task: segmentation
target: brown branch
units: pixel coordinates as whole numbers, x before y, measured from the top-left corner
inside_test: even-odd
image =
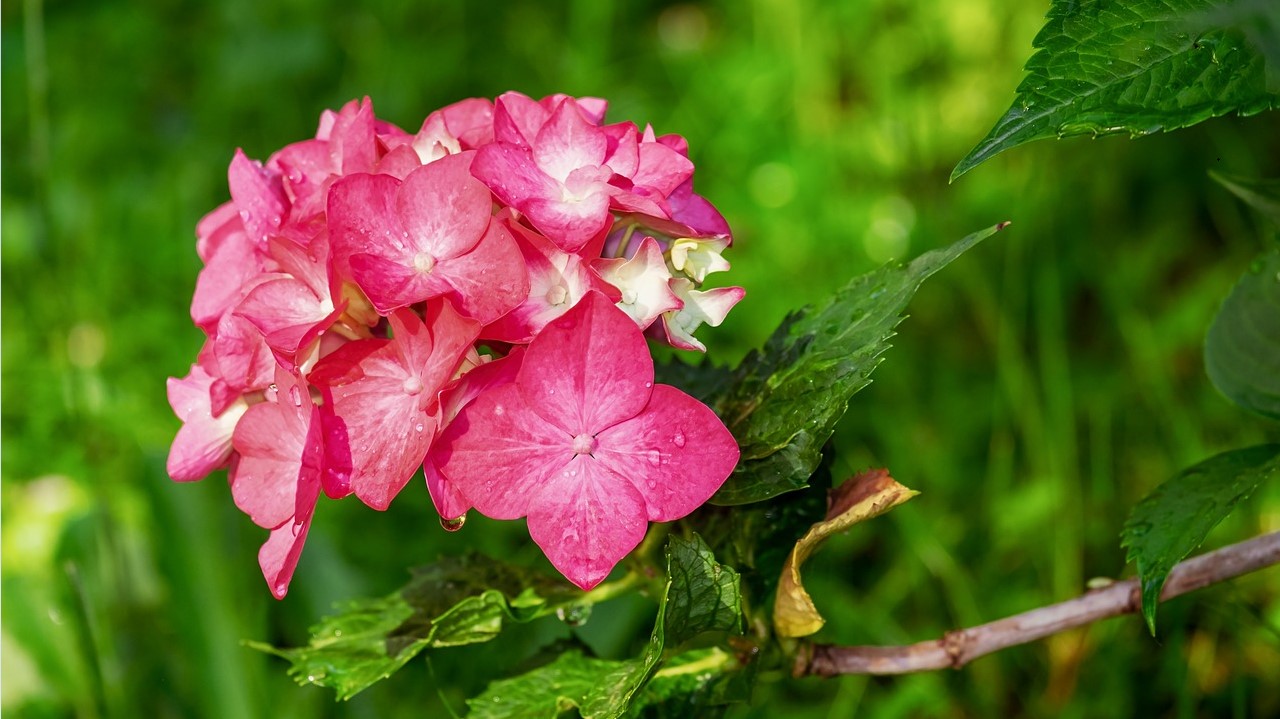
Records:
[[[941,639],[904,646],[868,646],[802,645],[793,668],[794,676],[856,674],[900,674],[949,668],[958,669],[976,658],[1012,646],[1028,643],[1056,633],[1111,617],[1139,611],[1141,607],[1140,586],[1137,579],[1128,579],[1087,593],[1079,597],[971,628],[948,632]],[[1209,585],[1280,563],[1280,532],[1273,532],[1183,561],[1172,568],[1161,594],[1161,602]]]

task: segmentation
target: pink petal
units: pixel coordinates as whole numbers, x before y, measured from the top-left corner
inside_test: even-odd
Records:
[[[340,316],[345,305],[335,307],[327,275],[327,251],[313,260],[305,249],[288,240],[273,238],[271,242],[272,253],[283,269],[291,273],[263,283],[252,289],[236,309],[237,313],[249,319],[263,334],[268,345],[277,351],[291,356],[313,340]],[[324,250],[325,243],[318,239],[317,249]]]
[[[569,200],[533,198],[518,207],[541,232],[566,252],[579,252],[606,233],[613,220],[609,212],[610,194],[602,188]]]
[[[450,155],[422,167],[410,174],[397,191],[396,206],[407,234],[406,245],[416,250],[428,252],[437,260],[453,258],[472,249],[488,227],[491,216],[491,198],[488,189],[471,175],[471,162],[475,154],[469,152],[458,155]]]
[[[525,149],[531,147],[540,129],[550,116],[550,108],[546,108],[525,95],[515,92],[508,92],[496,98],[493,119],[494,142],[506,142]]]
[[[608,294],[617,292],[590,270],[579,255],[564,252],[544,237],[520,225],[509,225],[515,236],[529,276],[529,290],[527,298],[515,309],[484,329],[483,338],[516,343],[527,343],[552,320],[564,314],[588,292],[594,289]]]
[[[245,392],[264,388],[273,381],[276,361],[260,330],[247,319],[233,311],[225,314],[219,322],[213,341],[213,350],[219,373],[231,388],[239,392]]]
[[[503,203],[515,207],[521,207],[534,198],[560,198],[559,184],[539,169],[528,151],[511,144],[499,142],[479,148],[472,165],[473,175],[488,187]]]
[[[229,190],[250,239],[265,245],[267,237],[278,230],[288,209],[287,199],[279,176],[246,157],[238,148],[228,169]]]
[[[393,340],[366,340],[351,342],[324,358],[309,377],[313,383],[324,388],[325,400],[323,412],[327,469],[326,493],[341,494],[347,486],[364,502],[375,509],[385,509],[423,461],[438,425],[438,392],[451,378],[465,352],[479,331],[479,324],[460,316],[445,301],[428,304],[429,327],[408,309],[397,310],[390,316]]]
[[[649,189],[666,198],[679,186],[691,178],[694,170],[693,164],[685,157],[665,145],[658,143],[642,143],[639,148],[639,166],[632,178],[634,184]]]
[[[577,455],[562,471],[554,473],[549,481],[542,485],[529,511],[528,525],[531,536],[554,566],[572,582],[583,590],[589,590],[605,578],[617,563],[641,542],[647,529],[645,502],[632,483],[585,455]]]
[[[357,104],[353,101],[347,104],[338,115],[329,134],[330,152],[335,166],[343,176],[355,173],[372,172],[377,158],[377,149],[375,139],[375,120],[371,100],[366,96]]]
[[[286,146],[272,157],[267,166],[277,168],[283,177],[283,184],[286,194],[292,205],[290,213],[293,222],[304,221],[324,211],[326,190],[331,176],[337,173],[338,169],[333,162],[328,142],[321,140],[307,140]]]
[[[442,519],[453,520],[463,516],[470,510],[472,506],[449,479],[442,474],[429,454],[423,465],[424,474],[429,493],[435,509]]]
[[[169,378],[167,382],[168,399],[173,411],[183,423],[173,441],[167,461],[167,472],[174,481],[193,481],[201,479],[227,463],[232,451],[232,432],[248,406],[241,401],[236,402],[215,417],[211,409],[210,388],[216,379],[198,365],[192,365],[189,375],[181,379]]]
[[[342,277],[350,277],[349,259],[351,255],[363,253],[383,255],[393,246],[404,252],[404,230],[396,211],[396,193],[401,183],[394,178],[386,175],[356,174],[342,178],[330,188],[327,204],[327,218],[334,268]]]
[[[605,162],[613,173],[627,177],[633,175],[638,168],[639,158],[639,145],[637,129],[633,123],[627,122],[602,127],[601,132],[605,134],[609,141]]]
[[[653,376],[653,363],[641,331],[629,317],[600,292],[590,292],[570,311],[548,324],[529,346],[516,382],[522,396],[538,415],[570,435],[593,434],[638,414],[650,400]]]
[[[229,236],[236,233],[243,233],[244,229],[234,203],[229,201],[224,203],[207,214],[197,223],[196,231],[197,241],[197,253],[201,260],[207,263],[220,244]]]
[[[382,157],[377,164],[377,173],[386,174],[401,180],[405,178],[412,172],[422,165],[422,161],[413,146],[405,144],[395,148]]]
[[[348,257],[352,276],[378,312],[385,315],[396,309],[448,293],[453,289],[439,271],[423,272],[413,267],[379,255],[360,253]],[[411,263],[411,259],[404,261]]]
[[[675,388],[665,385],[655,385],[648,405],[640,414],[599,433],[596,437],[598,448],[593,454],[594,458],[620,475],[628,478],[644,498],[650,521],[670,521],[683,517],[706,502],[720,487],[736,466],[740,452],[736,440],[712,410],[697,400]]]
[[[486,99],[470,98],[445,107],[439,111],[443,115],[448,131],[459,140],[462,149],[474,149],[494,141],[493,119],[494,113],[493,103]]]
[[[574,170],[585,167],[597,167],[604,164],[608,141],[604,133],[585,119],[573,99],[567,99],[561,104],[539,131],[532,148],[535,161],[540,169],[555,180],[563,183]]]
[[[290,521],[271,531],[268,539],[261,547],[258,554],[259,566],[275,599],[282,599],[286,596],[309,530],[309,522],[299,524]]]
[[[693,229],[698,237],[732,236],[729,225],[719,211],[706,199],[693,193],[691,179],[673,191],[668,199],[672,219]]]
[[[566,100],[572,100],[577,103],[581,112],[594,125],[601,125],[607,110],[607,101],[601,98],[591,97],[574,98],[565,94],[557,93],[540,99],[540,104],[549,111],[553,111]]]
[[[260,567],[272,593],[279,600],[286,595],[308,533],[319,494],[319,482],[314,473],[304,471],[298,477],[296,511],[292,522],[288,521],[272,531],[266,543],[261,547],[258,555]]]
[[[529,291],[529,279],[522,254],[511,234],[502,222],[492,222],[483,238],[472,251],[439,264],[433,274],[451,286],[450,296],[465,315],[485,324],[491,323],[509,312],[524,301]]]
[[[230,477],[232,495],[237,506],[257,524],[265,528],[276,527],[293,518],[297,511],[297,494],[300,475],[306,473],[318,479],[321,469],[322,450],[317,409],[313,406],[307,386],[287,371],[279,369],[276,374],[276,399],[255,404],[246,412],[236,427],[232,444],[241,457]]]
[[[530,510],[531,499],[538,494],[550,476],[564,470],[573,456],[572,437],[550,425],[528,407],[514,384],[507,384],[482,394],[462,411],[442,434],[432,452],[441,473],[450,480],[465,499],[484,515],[499,519],[515,519],[526,515]]]
[[[256,242],[252,241],[245,233],[238,231],[230,234],[216,246],[207,264],[198,275],[191,306],[191,316],[196,325],[210,334],[216,328],[221,317],[239,301],[253,281],[266,271],[266,258]]]

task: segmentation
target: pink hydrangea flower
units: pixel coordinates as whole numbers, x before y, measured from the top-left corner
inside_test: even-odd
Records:
[[[258,560],[273,595],[283,598],[301,553],[319,495],[356,495],[371,508],[385,509],[422,465],[432,503],[443,519],[457,519],[473,507],[497,517],[528,516],[533,536],[563,572],[581,587],[594,586],[641,537],[648,522],[682,517],[714,492],[738,459],[734,441],[708,408],[672,388],[653,385],[652,363],[641,333],[680,348],[702,349],[692,332],[701,324],[718,324],[742,294],[741,288],[700,290],[706,275],[729,268],[720,254],[731,242],[728,226],[708,201],[692,193],[693,168],[684,139],[625,122],[605,125],[605,101],[556,94],[540,100],[509,92],[496,100],[467,99],[429,114],[414,135],[376,117],[368,97],[322,114],[314,138],[288,145],[261,164],[237,149],[226,172],[230,198],[197,223],[196,251],[203,263],[190,314],[207,339],[187,377],[169,379],[169,400],[182,423],[169,454],[168,471],[175,481],[192,481],[228,467],[233,501],[269,533]]]
[[[548,325],[528,347],[514,381],[483,394],[464,409],[442,435],[438,448],[439,470],[479,512],[498,519],[527,517],[531,536],[559,571],[584,590],[595,586],[643,538],[649,521],[671,521],[687,514],[707,500],[732,472],[740,454],[734,438],[708,407],[673,387],[653,384],[653,364],[639,327],[603,295],[593,291],[569,312]]]

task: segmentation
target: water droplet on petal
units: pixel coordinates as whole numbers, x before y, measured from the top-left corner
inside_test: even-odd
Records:
[[[500,416],[504,414],[504,407],[501,405],[496,405],[494,409],[494,414]]]
[[[678,430],[674,436],[672,441],[675,446],[679,448],[683,448],[686,444],[686,440],[685,436],[682,431]]]
[[[290,396],[295,406],[300,408],[302,405],[302,398],[300,389],[296,384],[290,388]]]
[[[648,487],[651,489],[656,489],[657,483],[657,481],[653,479],[649,479],[647,482]]]
[[[646,381],[644,384],[645,389],[646,388],[650,388],[654,385],[652,384],[654,383]]]
[[[654,466],[660,466],[662,459],[661,453],[657,450],[649,450],[647,454],[647,459],[650,464]]]
[[[466,513],[456,518],[448,519],[441,517],[440,522],[441,527],[446,531],[451,532],[456,532],[462,529],[466,520]]]
[[[415,431],[419,433],[423,432],[424,430],[424,424],[420,422],[415,425]]]

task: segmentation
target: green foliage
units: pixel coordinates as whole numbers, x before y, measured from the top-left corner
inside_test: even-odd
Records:
[[[386,678],[426,648],[456,646],[488,641],[499,635],[506,621],[526,622],[555,612],[575,611],[583,596],[563,581],[476,555],[447,558],[436,564],[415,571],[413,579],[404,588],[382,599],[352,601],[311,629],[309,646],[284,650],[259,643],[249,645],[291,661],[290,674],[301,684],[315,684],[335,689],[340,699],[348,699],[379,680]]]
[[[580,651],[569,651],[563,653],[549,664],[516,677],[494,681],[484,693],[468,701],[470,711],[467,716],[473,719],[507,719],[543,717],[553,719],[575,708],[580,708],[602,689],[602,680],[627,666],[626,662],[608,661],[584,657]],[[583,717],[590,717],[584,710]]]
[[[714,631],[741,631],[742,617],[742,601],[739,575],[733,568],[719,564],[711,550],[699,536],[694,534],[690,540],[672,536],[668,548],[668,568],[670,579],[664,612],[664,641],[674,646],[705,632]]]
[[[1280,42],[1280,6],[1270,0],[1141,0],[1119,3],[1094,1],[1054,0],[1045,25],[1032,44],[1039,49],[1027,64],[1028,75],[1019,86],[1013,105],[984,138],[953,170],[952,180],[1000,152],[1037,139],[1127,132],[1134,136],[1186,127],[1232,111],[1246,116],[1276,107],[1280,100],[1280,68],[1276,68],[1276,49]]]
[[[585,658],[578,652],[566,652],[553,662],[518,677],[493,682],[484,693],[468,701],[473,719],[512,719],[516,717],[552,717],[576,707],[584,719],[601,719],[625,716],[662,662],[665,649],[705,632],[736,630],[741,624],[741,598],[737,572],[718,563],[704,541],[694,534],[692,538],[670,537],[667,552],[668,580],[659,599],[658,615],[649,641],[639,657],[621,662]],[[680,676],[694,662],[698,673],[717,677],[735,668],[722,654],[685,656],[668,677]],[[681,692],[701,692],[709,678],[701,682],[663,681],[646,701],[659,702],[677,697]]]
[[[970,235],[946,248],[928,252],[905,266],[888,266],[853,279],[818,307],[801,310],[787,318],[760,350],[750,353],[736,370],[722,396],[708,399],[740,443],[742,458],[734,472],[711,501],[719,505],[748,504],[805,487],[821,461],[821,450],[846,410],[851,396],[870,383],[870,375],[880,361],[907,304],[924,281],[978,242],[1005,227],[1001,224]]]
[[[1162,588],[1170,569],[1202,543],[1207,533],[1228,515],[1264,481],[1280,471],[1280,445],[1270,444],[1223,453],[1195,465],[1163,484],[1133,508],[1122,535],[1122,545],[1128,548],[1128,561],[1136,562],[1142,588],[1142,610],[1150,631],[1154,636],[1156,612]]]
[[[1280,250],[1274,250],[1254,261],[1222,304],[1208,331],[1204,353],[1207,372],[1216,387],[1237,405],[1273,419],[1280,419]]]

